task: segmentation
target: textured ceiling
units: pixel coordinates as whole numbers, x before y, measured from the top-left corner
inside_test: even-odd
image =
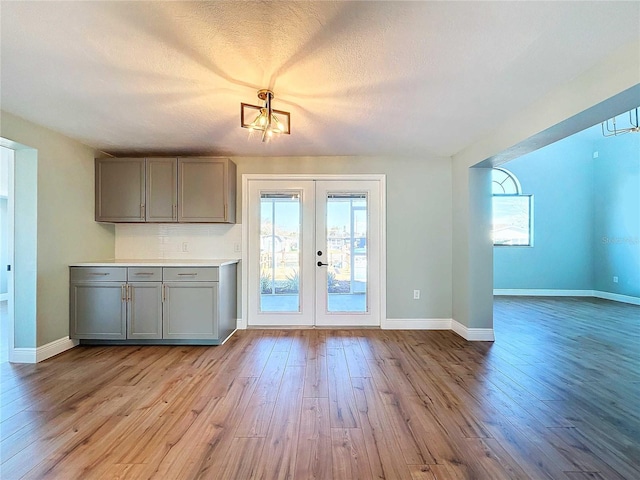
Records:
[[[640,37],[640,2],[108,2],[1,2],[1,109],[111,153],[211,153],[233,155],[452,155],[486,134],[555,87],[571,80],[624,44]],[[240,102],[257,103],[256,90],[268,87],[275,91],[274,108],[291,111],[292,134],[265,145],[239,126]]]

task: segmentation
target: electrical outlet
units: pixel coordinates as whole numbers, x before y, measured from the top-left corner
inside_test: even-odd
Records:
[[[613,276],[613,283],[618,283],[618,276]]]
[[[599,157],[599,153],[598,151],[594,151],[593,154],[593,159],[597,159]]]
[[[188,252],[188,242],[183,242],[182,245],[182,252]]]
[[[234,243],[234,252],[241,252],[241,244],[239,243]]]
[[[416,299],[420,299],[420,290],[414,290],[413,293],[413,299],[418,300]]]

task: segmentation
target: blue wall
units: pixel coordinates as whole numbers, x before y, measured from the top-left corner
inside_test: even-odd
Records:
[[[594,170],[594,290],[640,297],[640,134],[635,133],[616,137],[604,138],[594,143],[594,148],[599,157],[593,160]],[[618,276],[618,283],[613,282],[613,276]]]
[[[552,289],[575,290],[593,289],[592,234],[593,217],[591,208],[593,184],[591,163],[592,149],[590,142],[578,135],[555,143],[507,163],[502,166],[516,175],[521,184],[523,194],[533,194],[534,235],[532,247],[494,247],[494,289]]]
[[[534,247],[494,247],[494,289],[532,289],[593,290],[640,297],[640,134],[628,134],[617,137],[602,138],[599,125],[590,129],[502,165],[517,176],[522,186],[522,193],[534,195]],[[613,276],[618,276],[618,283],[613,282]]]

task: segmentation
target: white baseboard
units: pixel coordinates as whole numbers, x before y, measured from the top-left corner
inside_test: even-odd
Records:
[[[61,353],[78,345],[79,342],[68,337],[64,337],[37,348],[14,348],[9,357],[10,362],[15,363],[38,363]]]
[[[381,329],[408,330],[451,330],[465,339],[469,341],[494,341],[494,332],[492,328],[468,328],[457,321],[453,319],[387,319],[382,321]]]
[[[592,297],[604,299],[636,305],[640,305],[640,298],[631,296],[594,290],[566,290],[544,289],[494,289],[494,295],[499,296],[539,296],[562,297],[566,296],[581,297]]]
[[[9,362],[14,363],[36,363],[36,348],[14,348],[13,351],[9,351]]]
[[[380,328],[382,329],[399,330],[451,330],[451,319],[422,319],[418,318],[402,319],[391,319],[387,318],[382,320]]]
[[[593,294],[594,297],[604,299],[625,303],[636,305],[640,305],[640,298],[636,297],[613,293],[600,291],[594,291]]]
[[[588,297],[593,296],[593,290],[571,290],[549,289],[494,289],[493,293],[497,296],[549,296],[562,297],[567,296]]]
[[[242,330],[247,329],[247,325],[243,317],[239,318],[237,318],[236,329],[238,330]]]
[[[457,334],[463,338],[468,341],[495,341],[494,332],[493,328],[469,328],[452,318],[451,323],[451,329]]]

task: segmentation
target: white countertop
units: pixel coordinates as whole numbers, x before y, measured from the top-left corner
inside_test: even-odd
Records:
[[[91,262],[81,262],[70,264],[69,267],[112,267],[114,266],[131,267],[219,267],[224,265],[238,263],[240,259],[190,259],[186,260],[174,259],[110,259]]]

